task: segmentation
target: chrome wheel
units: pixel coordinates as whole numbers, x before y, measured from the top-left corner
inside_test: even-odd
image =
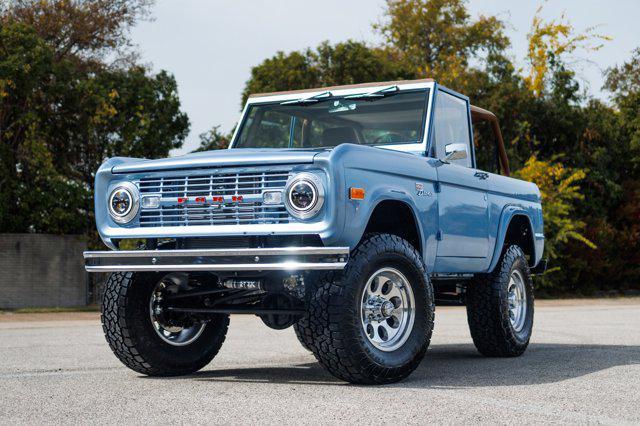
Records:
[[[196,323],[191,326],[186,326],[179,325],[170,321],[165,317],[161,303],[166,295],[178,293],[179,287],[173,283],[163,279],[156,286],[151,296],[149,305],[151,322],[158,336],[165,342],[171,345],[178,346],[184,346],[193,343],[202,333],[206,327],[206,323]]]
[[[412,287],[406,277],[399,271],[393,268],[382,268],[375,272],[368,280],[362,294],[361,301],[361,322],[368,340],[377,348],[386,352],[394,351],[403,345],[410,335],[415,319],[415,305]]]
[[[509,316],[512,327],[516,332],[520,332],[524,327],[527,311],[527,300],[525,282],[522,274],[519,270],[515,269],[511,273],[508,285],[508,294]]]

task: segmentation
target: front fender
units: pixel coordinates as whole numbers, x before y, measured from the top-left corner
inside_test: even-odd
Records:
[[[418,212],[418,207],[412,197],[402,189],[396,188],[387,188],[379,187],[372,190],[371,198],[362,211],[362,220],[359,222],[358,231],[355,236],[359,242],[376,208],[384,201],[396,201],[406,204],[410,209],[417,225],[420,236],[420,243],[423,248],[426,246],[424,227],[420,220]]]
[[[430,268],[434,264],[437,245],[435,239],[438,218],[437,211],[437,197],[435,189],[438,174],[428,158],[409,153],[353,144],[343,144],[328,152],[319,153],[315,160],[318,165],[325,164],[326,168],[332,170],[331,175],[337,174],[338,178],[334,177],[337,206],[345,206],[336,210],[335,223],[336,233],[330,241],[332,245],[347,246],[353,249],[361,240],[376,206],[385,201],[394,201],[403,203],[410,208],[419,229],[421,246],[426,266]],[[352,187],[365,189],[365,197],[362,201],[349,199],[349,192]]]
[[[542,254],[536,242],[537,236],[530,213],[526,210],[519,206],[512,205],[508,205],[503,208],[500,219],[492,258],[488,271],[489,272],[493,271],[500,259],[507,232],[512,219],[516,216],[523,216],[527,219],[531,234],[534,239],[533,244],[534,252],[532,258],[532,266],[536,266],[540,259]]]

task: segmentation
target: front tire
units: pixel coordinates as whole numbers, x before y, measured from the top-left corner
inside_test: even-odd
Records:
[[[527,348],[532,333],[534,313],[534,296],[532,279],[527,260],[521,248],[515,244],[505,248],[500,261],[492,273],[477,277],[467,286],[466,299],[468,323],[473,341],[478,351],[485,356],[500,357],[511,357],[520,356]]]
[[[434,323],[434,304],[433,289],[420,255],[410,243],[395,235],[383,234],[369,234],[354,250],[345,270],[339,273],[331,273],[320,282],[309,303],[309,327],[312,333],[309,343],[316,358],[329,372],[338,378],[352,383],[365,384],[382,384],[396,382],[403,379],[416,369],[423,358],[429,345]]]
[[[311,330],[309,327],[309,322],[308,318],[303,318],[293,325],[296,336],[298,340],[304,349],[308,351],[312,351],[312,343],[313,345]]]
[[[203,324],[196,323],[189,327],[163,324],[154,314],[153,307],[159,294],[159,286],[171,285],[169,275],[156,273],[139,273],[126,272],[111,274],[108,278],[103,298],[101,320],[106,339],[111,349],[121,362],[134,371],[151,376],[172,376],[189,374],[199,370],[208,364],[217,354],[225,339],[229,322],[229,315],[219,315]]]

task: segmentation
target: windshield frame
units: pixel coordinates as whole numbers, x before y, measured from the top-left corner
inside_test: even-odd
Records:
[[[410,92],[427,91],[426,102],[426,107],[423,112],[423,126],[419,141],[414,142],[392,143],[372,145],[362,145],[415,153],[425,154],[429,138],[435,83],[430,81],[401,84],[389,82],[389,86],[397,86],[399,90],[395,95]],[[252,149],[241,147],[235,148],[241,132],[247,121],[251,107],[258,105],[273,105],[306,97],[320,95],[328,90],[320,88],[307,91],[286,93],[267,94],[249,98],[243,110],[239,124],[236,128],[229,149]],[[346,96],[367,93],[377,89],[373,87],[331,88],[332,95],[330,99],[341,98]],[[328,149],[332,147],[323,147],[313,148],[303,147],[301,148],[259,148],[266,149],[308,150],[313,149]]]

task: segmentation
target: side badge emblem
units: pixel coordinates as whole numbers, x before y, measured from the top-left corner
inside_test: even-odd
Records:
[[[426,193],[424,189],[424,185],[425,184],[416,182],[415,184],[415,188],[417,196],[425,196],[430,197],[432,196],[432,192],[428,191]]]

